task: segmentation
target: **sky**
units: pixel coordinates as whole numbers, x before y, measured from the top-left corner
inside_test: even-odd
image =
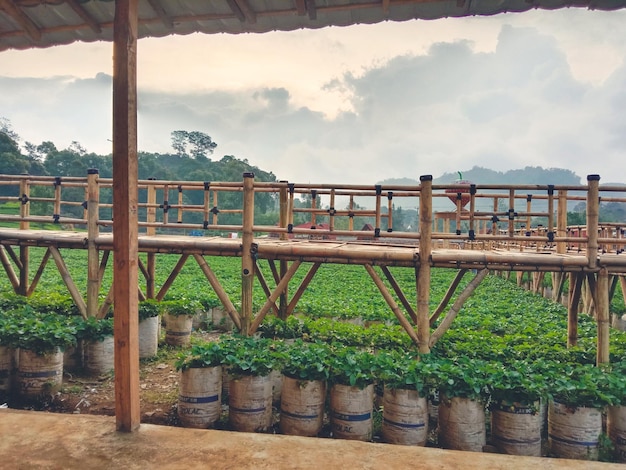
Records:
[[[600,174],[602,182],[625,182],[626,128],[626,10],[603,12],[575,8],[480,17],[401,22],[259,34],[174,36],[138,41],[138,145],[140,151],[170,153],[172,130],[204,131],[218,144],[212,159],[232,155],[294,183],[375,183],[386,179],[455,173],[479,166],[501,171],[533,166],[570,169],[585,180],[587,174]],[[23,143],[53,141],[60,150],[77,141],[90,152],[111,153],[111,99],[112,43],[80,43],[55,48],[0,52],[0,118],[7,118]]]

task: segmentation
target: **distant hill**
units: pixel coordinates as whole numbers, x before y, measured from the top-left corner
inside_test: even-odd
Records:
[[[504,172],[497,171],[477,166],[460,172],[462,179],[478,184],[542,184],[565,185],[578,185],[585,184],[585,180],[570,170],[557,168],[527,167],[520,169],[515,169]],[[420,185],[419,180],[410,178],[391,178],[376,183],[384,185]],[[459,172],[454,173],[446,173],[433,179],[433,184],[446,184],[453,183],[459,179]],[[438,200],[435,205],[434,210],[449,210],[454,209],[444,200]],[[404,207],[414,207],[414,203],[408,201],[406,205],[399,198],[395,206]]]

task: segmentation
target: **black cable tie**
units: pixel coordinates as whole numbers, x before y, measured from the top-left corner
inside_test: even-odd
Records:
[[[516,214],[513,208],[510,208],[508,211],[508,219],[513,221],[516,215]]]
[[[376,196],[380,196],[382,193],[382,186],[380,185],[375,185],[376,195]]]
[[[456,235],[461,235],[461,231],[460,229],[456,229]]]
[[[457,200],[461,200],[462,198],[462,194],[461,192],[457,192],[456,197]]]
[[[550,242],[554,242],[554,235],[555,235],[553,231],[549,231],[547,234],[548,240]]]
[[[170,210],[168,209],[172,206],[170,206],[167,200],[165,200],[159,207],[163,209],[164,213],[166,213]]]
[[[213,208],[209,211],[212,213],[215,215],[216,215],[220,212],[218,208],[216,207],[218,206],[213,206]]]
[[[206,229],[204,230],[208,229],[209,222],[207,221],[209,220],[205,220],[203,223],[203,229]]]
[[[525,236],[529,237],[531,236],[531,232],[532,231],[528,230],[525,232]]]
[[[317,194],[317,190],[311,190],[311,196],[313,200],[316,198]]]
[[[352,211],[351,210],[348,214],[349,219],[350,218],[353,218],[355,215],[356,214]]]
[[[532,194],[527,194],[526,200],[527,202],[531,202],[532,200]]]
[[[336,212],[335,208],[334,207],[330,207],[328,210],[329,215],[331,216],[335,216]]]
[[[88,201],[84,200],[86,201],[83,201],[81,205],[83,208],[84,209],[86,210],[88,207]]]
[[[205,181],[204,184],[204,191],[209,191],[210,189],[210,184],[212,184],[208,181]]]
[[[290,194],[293,194],[295,189],[295,184],[293,183],[288,183],[288,189]]]
[[[380,237],[380,228],[375,228],[374,232],[374,236],[376,237]]]
[[[393,193],[392,191],[388,191],[387,194],[387,198],[388,200],[392,200],[393,198]]]
[[[388,228],[387,231],[388,233],[392,233],[393,232],[393,228]]]
[[[470,229],[468,233],[469,239],[470,241],[474,241],[475,239],[475,231],[472,229]]]
[[[59,223],[60,215],[58,214],[53,214],[53,223],[57,224]]]
[[[287,229],[287,230],[289,234],[293,233],[293,224],[288,224]]]
[[[491,219],[492,223],[496,223],[499,222],[499,217],[498,219],[497,215],[493,215]]]
[[[178,191],[179,193],[183,191],[182,185],[180,183],[178,186]]]
[[[22,205],[24,205],[28,203],[29,201],[29,197],[25,194],[23,194],[20,199]]]
[[[472,183],[471,185],[470,183],[470,193],[471,195],[475,195],[476,193],[476,184]]]
[[[55,188],[62,185],[62,178],[60,176],[56,176],[53,184]]]
[[[553,184],[549,184],[548,187],[547,191],[548,195],[553,195],[554,193],[554,186]]]

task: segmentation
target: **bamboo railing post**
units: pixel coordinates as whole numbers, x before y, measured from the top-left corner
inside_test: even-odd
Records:
[[[588,186],[586,219],[587,233],[588,240],[587,247],[588,267],[592,269],[597,267],[598,236],[599,214],[599,184],[600,176],[596,174],[587,175]]]
[[[349,211],[350,213],[348,223],[348,230],[353,232],[354,228],[354,218],[353,214],[354,206],[354,196],[355,195],[351,194],[349,200]]]
[[[87,295],[87,317],[96,317],[98,313],[98,297],[100,286],[99,266],[100,262],[99,257],[99,251],[95,241],[99,234],[99,228],[98,224],[99,214],[99,187],[98,183],[99,173],[97,169],[87,169],[87,228],[88,272]]]
[[[388,203],[387,224],[387,232],[392,232],[393,228],[393,194],[392,190],[387,192]]]
[[[317,223],[316,217],[316,213],[315,209],[317,209],[317,191],[315,190],[311,190],[311,210],[312,208],[310,219],[311,226],[315,226]]]
[[[146,231],[147,236],[152,236],[156,235],[156,227],[152,226],[156,221],[156,203],[157,197],[156,192],[156,188],[154,184],[149,184],[147,188],[147,206],[146,220],[148,224]],[[153,252],[147,252],[147,265],[146,288],[146,297],[150,299],[154,299],[156,294],[155,283],[156,261],[156,254]],[[155,180],[155,178],[149,178],[149,180]]]
[[[375,185],[376,196],[375,197],[375,236],[380,233],[381,223],[381,199],[382,189],[381,185]]]
[[[254,273],[255,265],[252,252],[253,238],[254,208],[254,174],[246,171],[243,175],[243,224],[242,247],[242,270],[241,274],[242,278],[241,319],[241,334],[248,336],[252,317],[252,304]]]
[[[287,228],[288,222],[288,196],[287,187],[285,186],[280,188],[279,195],[279,226],[284,229]],[[288,284],[279,297],[279,318],[284,320],[288,315],[288,305],[289,301],[288,294]],[[288,270],[288,262],[282,258],[279,263],[280,265],[280,278],[282,279],[286,274]],[[287,240],[289,235],[283,231],[279,236],[281,240]],[[286,183],[286,180],[281,182]]]
[[[29,288],[29,246],[20,246],[20,256],[19,283],[16,291],[18,295],[27,296]],[[28,230],[30,227],[30,223],[26,220],[24,220],[30,216],[30,182],[28,178],[20,180],[21,207],[20,205],[20,230]]]
[[[432,175],[422,175],[420,178],[420,211],[419,215],[420,219],[419,262],[417,269],[417,315],[418,319],[417,324],[417,332],[420,353],[430,353],[430,327],[429,318],[430,314],[429,305],[429,301],[431,270],[430,262],[431,252],[432,224]]]
[[[609,362],[609,307],[609,276],[607,268],[601,268],[597,276],[596,293],[597,341],[597,353],[596,364],[598,365]]]

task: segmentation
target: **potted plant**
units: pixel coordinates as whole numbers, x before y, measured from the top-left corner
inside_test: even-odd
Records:
[[[439,391],[438,424],[438,435],[439,443],[442,447],[451,449],[482,452],[483,448],[486,444],[485,407],[489,394],[487,386],[489,382],[488,373],[489,363],[483,360],[464,357],[459,357],[454,360],[446,359],[441,359],[437,361],[433,371],[433,377]]]
[[[333,436],[338,438],[367,441],[371,440],[373,432],[373,409],[375,369],[374,356],[370,352],[351,347],[337,347],[334,351],[330,364],[330,380],[332,384],[330,392],[330,402],[331,424]]]
[[[591,364],[580,364],[551,362],[549,382],[550,382],[548,412],[548,441],[551,454],[557,457],[578,459],[597,460],[599,456],[600,442],[602,431],[602,415],[605,407],[613,402],[614,398],[609,394],[604,370]]]
[[[19,348],[17,379],[20,395],[25,398],[32,398],[53,393],[61,386],[63,373],[63,349],[76,344],[76,328],[69,322],[67,317],[55,314],[39,315],[34,312],[31,307],[26,306],[10,317],[10,321],[16,322],[11,328],[17,335],[14,341],[14,346]]]
[[[139,346],[139,358],[148,358],[156,356],[158,349],[158,344],[160,325],[160,316],[162,308],[161,303],[152,298],[139,302],[138,307],[139,322],[138,326]]]
[[[164,315],[166,333],[165,338],[165,343],[174,346],[184,346],[189,344],[193,325],[193,318],[199,303],[186,299],[180,299],[176,300],[170,300],[162,302],[162,306]]]
[[[283,379],[280,406],[280,430],[285,434],[315,437],[322,429],[326,394],[326,383],[329,377],[330,348],[324,343],[306,343],[298,339],[286,349],[282,366]]]
[[[261,432],[266,431],[272,426],[272,382],[270,376],[270,371],[280,368],[281,351],[276,349],[279,344],[268,339],[235,336],[223,340],[223,345],[225,352],[223,364],[227,367],[230,378],[228,401],[229,405],[229,422],[233,429],[246,432]]]
[[[219,419],[221,411],[222,375],[222,364],[224,360],[225,350],[219,342],[204,342],[195,344],[189,349],[179,355],[175,364],[176,368],[180,373],[178,404],[178,414],[181,424],[186,427],[201,428],[210,428]]]
[[[79,321],[77,327],[77,339],[82,340],[84,355],[84,369],[90,375],[98,376],[110,372],[114,367],[114,333],[113,318],[99,319],[91,317]]]
[[[491,436],[493,445],[501,452],[516,455],[542,456],[542,433],[545,415],[545,408],[541,404],[545,403],[546,387],[546,380],[540,371],[541,366],[527,360],[516,360],[505,363],[492,364],[490,389],[491,393]]]
[[[427,400],[430,363],[417,357],[415,353],[408,353],[396,351],[391,351],[376,357],[377,375],[384,385],[383,396],[383,408],[382,437],[385,442],[396,444],[425,446],[428,436],[428,407]]]

